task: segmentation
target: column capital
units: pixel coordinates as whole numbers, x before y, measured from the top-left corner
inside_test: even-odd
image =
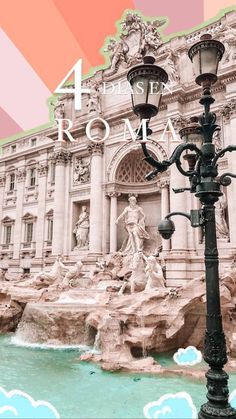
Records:
[[[93,143],[92,141],[88,147],[89,154],[93,156],[94,155],[100,155],[100,156],[102,155],[104,150],[104,146],[103,143]]]
[[[56,164],[63,164],[70,163],[72,159],[72,157],[71,153],[63,150],[54,151],[54,152],[52,156],[52,161]]]
[[[121,195],[121,193],[114,191],[110,191],[112,192],[107,192],[106,195],[111,198],[114,198],[112,197],[117,198]]]
[[[158,178],[157,184],[160,189],[167,188],[169,187],[170,183],[170,182],[169,178],[160,178],[159,180]]]
[[[40,163],[38,167],[37,168],[38,173],[39,177],[42,177],[47,175],[48,169],[48,165],[45,161],[44,163]]]
[[[236,114],[236,99],[230,99],[225,105],[221,106],[220,110],[220,114],[223,116],[224,122],[229,122],[231,118],[232,115]]]
[[[25,166],[24,168],[18,169],[16,173],[16,178],[17,182],[23,182],[25,180],[26,176],[26,171]]]

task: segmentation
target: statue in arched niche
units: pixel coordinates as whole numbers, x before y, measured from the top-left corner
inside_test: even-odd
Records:
[[[229,239],[229,231],[228,226],[226,220],[226,212],[227,204],[225,194],[223,194],[216,203],[215,205],[216,225],[216,230],[217,238],[220,238]]]
[[[87,248],[89,241],[89,214],[88,214],[86,205],[83,205],[80,213],[79,218],[75,225],[73,232],[75,234],[77,243],[75,249],[86,248]]]

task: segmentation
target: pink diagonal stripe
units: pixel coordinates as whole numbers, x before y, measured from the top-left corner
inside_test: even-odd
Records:
[[[134,3],[137,9],[139,9],[144,15],[151,16],[167,16],[169,19],[169,24],[165,31],[164,30],[165,34],[187,30],[201,23],[204,18],[203,13],[203,6],[204,0],[193,1],[185,0],[167,0],[163,1],[159,0],[134,0]]]
[[[0,49],[2,52],[2,57],[0,69],[0,77],[1,85],[0,89],[1,95],[1,106],[10,117],[14,121],[25,130],[41,125],[48,122],[48,109],[46,104],[46,100],[51,94],[51,93],[19,51],[7,36],[4,31],[0,30]]]
[[[0,139],[3,138],[13,135],[17,133],[22,130],[22,129],[4,110],[0,107]],[[0,144],[1,146],[1,141]]]

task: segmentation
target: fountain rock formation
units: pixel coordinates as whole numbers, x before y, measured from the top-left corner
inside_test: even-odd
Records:
[[[0,300],[1,332],[14,330],[18,321],[21,320],[15,335],[22,341],[35,344],[78,345],[87,345],[91,347],[91,351],[81,355],[81,359],[99,362],[103,368],[112,370],[123,369],[159,371],[159,367],[150,355],[153,352],[161,352],[173,350],[191,345],[201,348],[203,344],[205,325],[205,284],[203,276],[186,282],[183,287],[167,289],[161,268],[156,257],[152,256],[147,257],[141,252],[130,255],[124,255],[118,252],[97,263],[95,271],[89,281],[82,282],[85,274],[83,265],[80,261],[70,268],[64,266],[60,258],[55,262],[54,267],[48,274],[40,273],[44,287],[39,289],[38,280],[20,281],[21,282],[0,280]],[[236,356],[236,272],[234,264],[229,271],[222,273],[220,285],[222,300],[222,311],[229,355]],[[58,267],[60,276],[55,275],[52,282],[52,272]]]

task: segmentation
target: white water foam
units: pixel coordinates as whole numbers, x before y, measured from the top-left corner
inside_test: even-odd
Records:
[[[61,350],[78,350],[82,352],[92,352],[94,348],[88,347],[90,346],[80,344],[76,345],[60,345],[41,343],[43,344],[37,343],[31,343],[23,340],[15,335],[13,336],[12,336],[10,340],[10,344],[15,346],[32,348],[39,349],[43,349],[48,350],[46,349]]]
[[[86,299],[72,298],[68,296],[60,296],[60,297],[57,301],[57,303],[61,303],[65,304],[67,303],[69,304],[74,303],[78,303],[83,305],[87,304],[90,305],[95,304],[98,302],[94,299]]]

